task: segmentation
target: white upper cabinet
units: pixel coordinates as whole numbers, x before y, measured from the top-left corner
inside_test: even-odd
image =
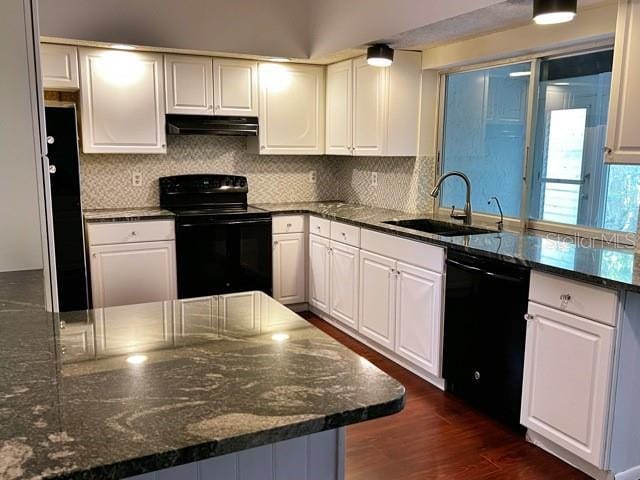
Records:
[[[640,90],[638,86],[640,79],[640,0],[619,0],[618,17],[616,32],[609,113],[608,118],[607,141],[605,149],[605,161],[609,163],[627,163],[636,164],[640,163],[640,130],[638,126],[640,122]]]
[[[386,126],[386,117],[385,113],[387,86],[389,69],[372,66],[368,64],[365,56],[354,60],[354,95],[353,144],[354,155],[384,155],[385,151],[384,147]]]
[[[417,154],[419,112],[421,81],[421,56],[420,52],[396,51],[394,61],[391,67],[383,68],[367,65],[366,56],[328,66],[327,75],[326,153],[340,155],[399,156],[412,156]]]
[[[246,116],[258,116],[258,65],[256,61],[233,59],[219,58],[213,60],[214,90],[215,115]]]
[[[166,92],[166,99],[167,113],[178,114],[213,115],[213,61],[210,57],[179,55],[164,55],[164,65]]]
[[[163,78],[163,58],[162,54],[88,48],[80,48],[82,145],[84,153],[166,153],[164,85]]]
[[[353,59],[327,66],[326,104],[326,153],[338,155],[352,155],[352,123],[353,101]]]
[[[324,80],[324,67],[312,65],[301,65],[277,63],[261,63],[259,67],[259,82],[260,86],[259,111],[260,124],[258,141],[249,137],[248,144],[251,151],[263,154],[324,154],[325,111],[324,104],[325,93]]]
[[[44,89],[61,90],[79,90],[78,54],[76,46],[60,45],[44,43],[40,45],[40,54]]]

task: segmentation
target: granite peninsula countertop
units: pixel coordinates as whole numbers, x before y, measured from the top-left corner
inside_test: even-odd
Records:
[[[0,480],[41,478],[74,479],[121,478],[280,441],[396,413],[404,407],[404,386],[263,293],[234,294],[51,315],[34,308],[0,315]],[[127,363],[127,359],[143,352],[147,358],[142,364]]]
[[[560,235],[529,232],[525,233],[504,231],[478,235],[454,237],[446,237],[382,223],[387,220],[417,218],[433,219],[433,215],[421,215],[336,201],[326,202],[308,202],[252,204],[273,214],[311,214],[407,238],[527,266],[536,270],[552,273],[606,287],[640,292],[640,254],[636,255],[632,248],[622,246],[617,248],[604,243],[582,239],[574,239]],[[85,213],[86,221],[97,221],[93,218],[102,217],[99,221],[112,221],[125,219],[117,209],[91,212],[92,219]],[[147,209],[149,218],[153,218],[153,209]]]

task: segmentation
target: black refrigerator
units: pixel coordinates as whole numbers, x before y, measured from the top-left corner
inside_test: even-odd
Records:
[[[46,106],[45,110],[51,192],[51,196],[55,253],[56,279],[59,311],[83,310],[88,308],[88,293],[84,239],[84,231],[81,202],[77,124],[75,104],[58,106]]]

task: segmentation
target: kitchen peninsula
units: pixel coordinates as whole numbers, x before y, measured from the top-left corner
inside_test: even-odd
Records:
[[[0,479],[43,478],[121,478],[144,474],[144,478],[243,478],[343,479],[344,459],[343,426],[396,413],[404,407],[403,386],[266,295],[258,292],[243,293],[65,313],[53,316],[36,309],[26,309],[18,315],[0,315],[0,452]]]

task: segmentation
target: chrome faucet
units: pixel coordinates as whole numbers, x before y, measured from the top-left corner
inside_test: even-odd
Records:
[[[456,214],[454,210],[455,206],[452,209],[450,216],[452,219],[463,220],[464,225],[470,225],[472,222],[471,199],[471,184],[469,178],[463,173],[459,171],[452,171],[447,173],[446,173],[439,178],[430,194],[434,199],[438,196],[440,192],[441,185],[445,179],[451,176],[458,176],[466,183],[466,199],[463,214]]]
[[[499,211],[500,216],[500,220],[496,223],[500,232],[502,232],[504,228],[504,217],[500,202],[497,196],[491,196],[488,202],[489,206],[493,200],[496,204]]]

